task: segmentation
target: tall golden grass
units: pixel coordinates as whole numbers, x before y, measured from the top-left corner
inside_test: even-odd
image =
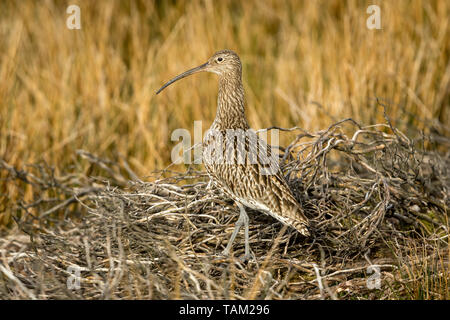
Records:
[[[0,159],[19,168],[29,163],[44,161],[59,170],[78,164],[75,150],[82,149],[104,156],[123,155],[138,175],[145,176],[170,164],[170,154],[174,143],[169,138],[175,128],[185,128],[193,132],[193,120],[203,120],[203,130],[207,129],[214,118],[217,83],[214,75],[198,75],[182,81],[156,97],[155,90],[168,79],[184,70],[202,63],[216,51],[227,47],[239,53],[243,63],[243,78],[246,92],[248,120],[255,129],[274,125],[288,127],[297,125],[312,130],[327,126],[334,119],[352,117],[367,124],[383,121],[383,112],[375,102],[376,97],[389,101],[388,113],[400,128],[428,126],[435,122],[449,124],[450,48],[449,33],[450,1],[284,1],[190,1],[186,2],[114,1],[0,1],[0,143]],[[0,182],[0,219],[5,223],[11,201],[19,191],[14,187]],[[81,9],[82,30],[69,30],[66,26],[66,7],[76,3]],[[369,30],[366,26],[366,7],[377,3],[381,9],[381,30]]]

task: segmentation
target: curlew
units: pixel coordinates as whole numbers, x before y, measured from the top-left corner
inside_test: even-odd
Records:
[[[205,63],[195,68],[189,70],[171,79],[158,90],[157,94],[171,84],[190,75],[200,72],[209,72],[217,74],[219,78],[219,85],[216,116],[210,128],[205,135],[203,142],[203,162],[208,174],[213,182],[236,202],[240,210],[240,215],[235,227],[223,254],[228,255],[238,232],[244,225],[245,247],[244,261],[250,258],[249,232],[249,220],[245,206],[270,215],[284,224],[294,228],[305,237],[309,235],[307,220],[287,183],[279,166],[279,159],[271,151],[269,146],[251,130],[245,116],[244,93],[242,82],[242,66],[239,56],[231,50],[223,50],[216,53]]]

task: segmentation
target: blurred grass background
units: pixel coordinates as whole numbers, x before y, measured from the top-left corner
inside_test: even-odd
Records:
[[[214,75],[196,75],[180,82],[155,97],[155,92],[163,83],[179,73],[202,63],[217,50],[226,48],[234,50],[242,57],[248,121],[256,129],[272,126],[292,127],[297,125],[309,130],[325,128],[334,120],[351,117],[366,124],[384,122],[383,109],[374,101],[377,97],[389,102],[388,114],[400,129],[448,130],[450,111],[450,37],[449,33],[450,1],[341,1],[335,0],[313,1],[82,1],[30,1],[0,1],[0,158],[19,169],[27,164],[44,161],[55,168],[55,173],[76,166],[76,170],[87,171],[74,152],[79,148],[106,157],[124,156],[135,172],[143,177],[170,164],[171,150],[176,143],[169,139],[175,128],[185,128],[193,132],[193,120],[203,120],[203,130],[207,130],[215,115],[217,83]],[[24,186],[24,191],[0,180],[0,225],[10,222],[11,206],[19,192],[32,197],[32,186]],[[69,30],[66,26],[66,7],[76,3],[81,9],[81,30]],[[381,7],[381,30],[366,29],[367,7],[375,3]]]

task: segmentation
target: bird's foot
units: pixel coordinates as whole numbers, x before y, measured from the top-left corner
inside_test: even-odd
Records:
[[[230,254],[229,250],[225,249],[221,252],[221,255],[228,257]]]
[[[253,257],[251,253],[246,253],[248,254],[245,254],[239,258],[239,261],[243,263],[250,261]],[[221,253],[224,256],[229,257],[230,255],[230,254],[229,250],[224,249]]]
[[[243,263],[250,261],[252,259],[252,255],[250,253],[246,253],[248,254],[245,254],[241,257],[238,259]]]

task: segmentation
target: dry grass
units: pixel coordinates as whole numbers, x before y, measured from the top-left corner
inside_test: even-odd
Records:
[[[105,173],[103,177],[88,177],[67,173],[63,176],[53,175],[51,169],[41,164],[23,172],[3,163],[11,184],[32,184],[36,191],[33,203],[19,202],[16,206],[29,214],[15,217],[19,229],[0,241],[0,266],[4,275],[0,285],[0,298],[79,299],[256,299],[448,299],[450,295],[448,210],[450,203],[449,154],[443,155],[418,148],[428,137],[411,140],[388,123],[374,126],[362,126],[350,119],[332,125],[326,131],[310,132],[297,128],[289,129],[297,135],[283,155],[284,171],[312,226],[313,235],[308,240],[263,214],[251,211],[250,241],[254,257],[248,264],[242,264],[238,258],[243,255],[243,244],[236,243],[232,258],[220,256],[238,215],[238,210],[220,191],[209,185],[206,174],[194,170],[149,182],[141,182],[125,163],[121,165],[82,151],[77,152],[81,157]],[[68,267],[80,268],[81,281],[79,290],[68,289],[67,282],[71,275]],[[372,274],[370,266],[379,270],[380,286],[374,289],[367,286]],[[87,214],[75,218],[70,206],[76,202],[86,209]],[[122,185],[128,180],[122,173],[136,177],[127,188]],[[61,194],[69,199],[61,202]]]
[[[191,1],[184,3],[137,1],[85,1],[0,1],[0,227],[0,298],[241,298],[449,299],[448,243],[450,82],[449,1],[380,1],[382,30],[367,30],[365,1]],[[213,75],[199,75],[183,81],[157,97],[154,90],[175,74],[201,63],[214,52],[227,47],[239,53],[243,62],[248,118],[253,128],[300,126],[281,135],[281,145],[286,146],[285,172],[316,228],[313,239],[303,239],[263,215],[251,214],[251,237],[255,260],[248,265],[217,256],[232,229],[237,209],[215,189],[208,189],[200,167],[171,166],[177,172],[153,172],[168,167],[174,142],[170,141],[171,132],[179,127],[193,131],[193,120],[204,120],[203,130],[207,129],[214,118],[217,83]],[[66,290],[67,268],[71,263],[84,267],[82,290]],[[67,30],[65,10],[70,3],[81,6],[82,30]],[[381,265],[382,289],[369,291],[365,284],[369,264]],[[360,123],[377,125],[362,131]],[[240,256],[242,248],[237,245],[235,255]],[[350,118],[356,120],[338,123],[339,119]]]
[[[0,157],[17,167],[43,160],[55,166],[57,172],[74,164],[75,150],[82,149],[112,158],[123,155],[139,176],[147,176],[154,170],[164,168],[170,163],[171,133],[175,128],[185,128],[193,132],[193,120],[204,120],[203,131],[208,128],[215,114],[216,81],[213,75],[200,75],[184,81],[157,98],[153,93],[163,82],[179,72],[202,62],[218,49],[232,48],[241,55],[244,67],[244,81],[248,106],[247,114],[253,128],[263,128],[274,125],[285,127],[299,125],[308,130],[317,130],[328,126],[331,122],[348,117],[370,124],[382,121],[383,117],[375,101],[375,96],[390,101],[389,114],[399,128],[406,131],[412,124],[430,132],[448,130],[435,123],[449,124],[450,43],[449,32],[450,4],[446,1],[380,1],[382,13],[382,30],[367,30],[366,25],[366,3],[362,1],[328,1],[194,1],[176,3],[140,1],[1,1],[0,10]],[[8,208],[21,190],[0,184],[0,192],[7,195],[0,202],[0,225],[10,222]],[[66,29],[66,6],[75,3],[81,6],[82,30]],[[33,192],[27,188],[28,201]],[[79,168],[86,173],[88,167]]]

